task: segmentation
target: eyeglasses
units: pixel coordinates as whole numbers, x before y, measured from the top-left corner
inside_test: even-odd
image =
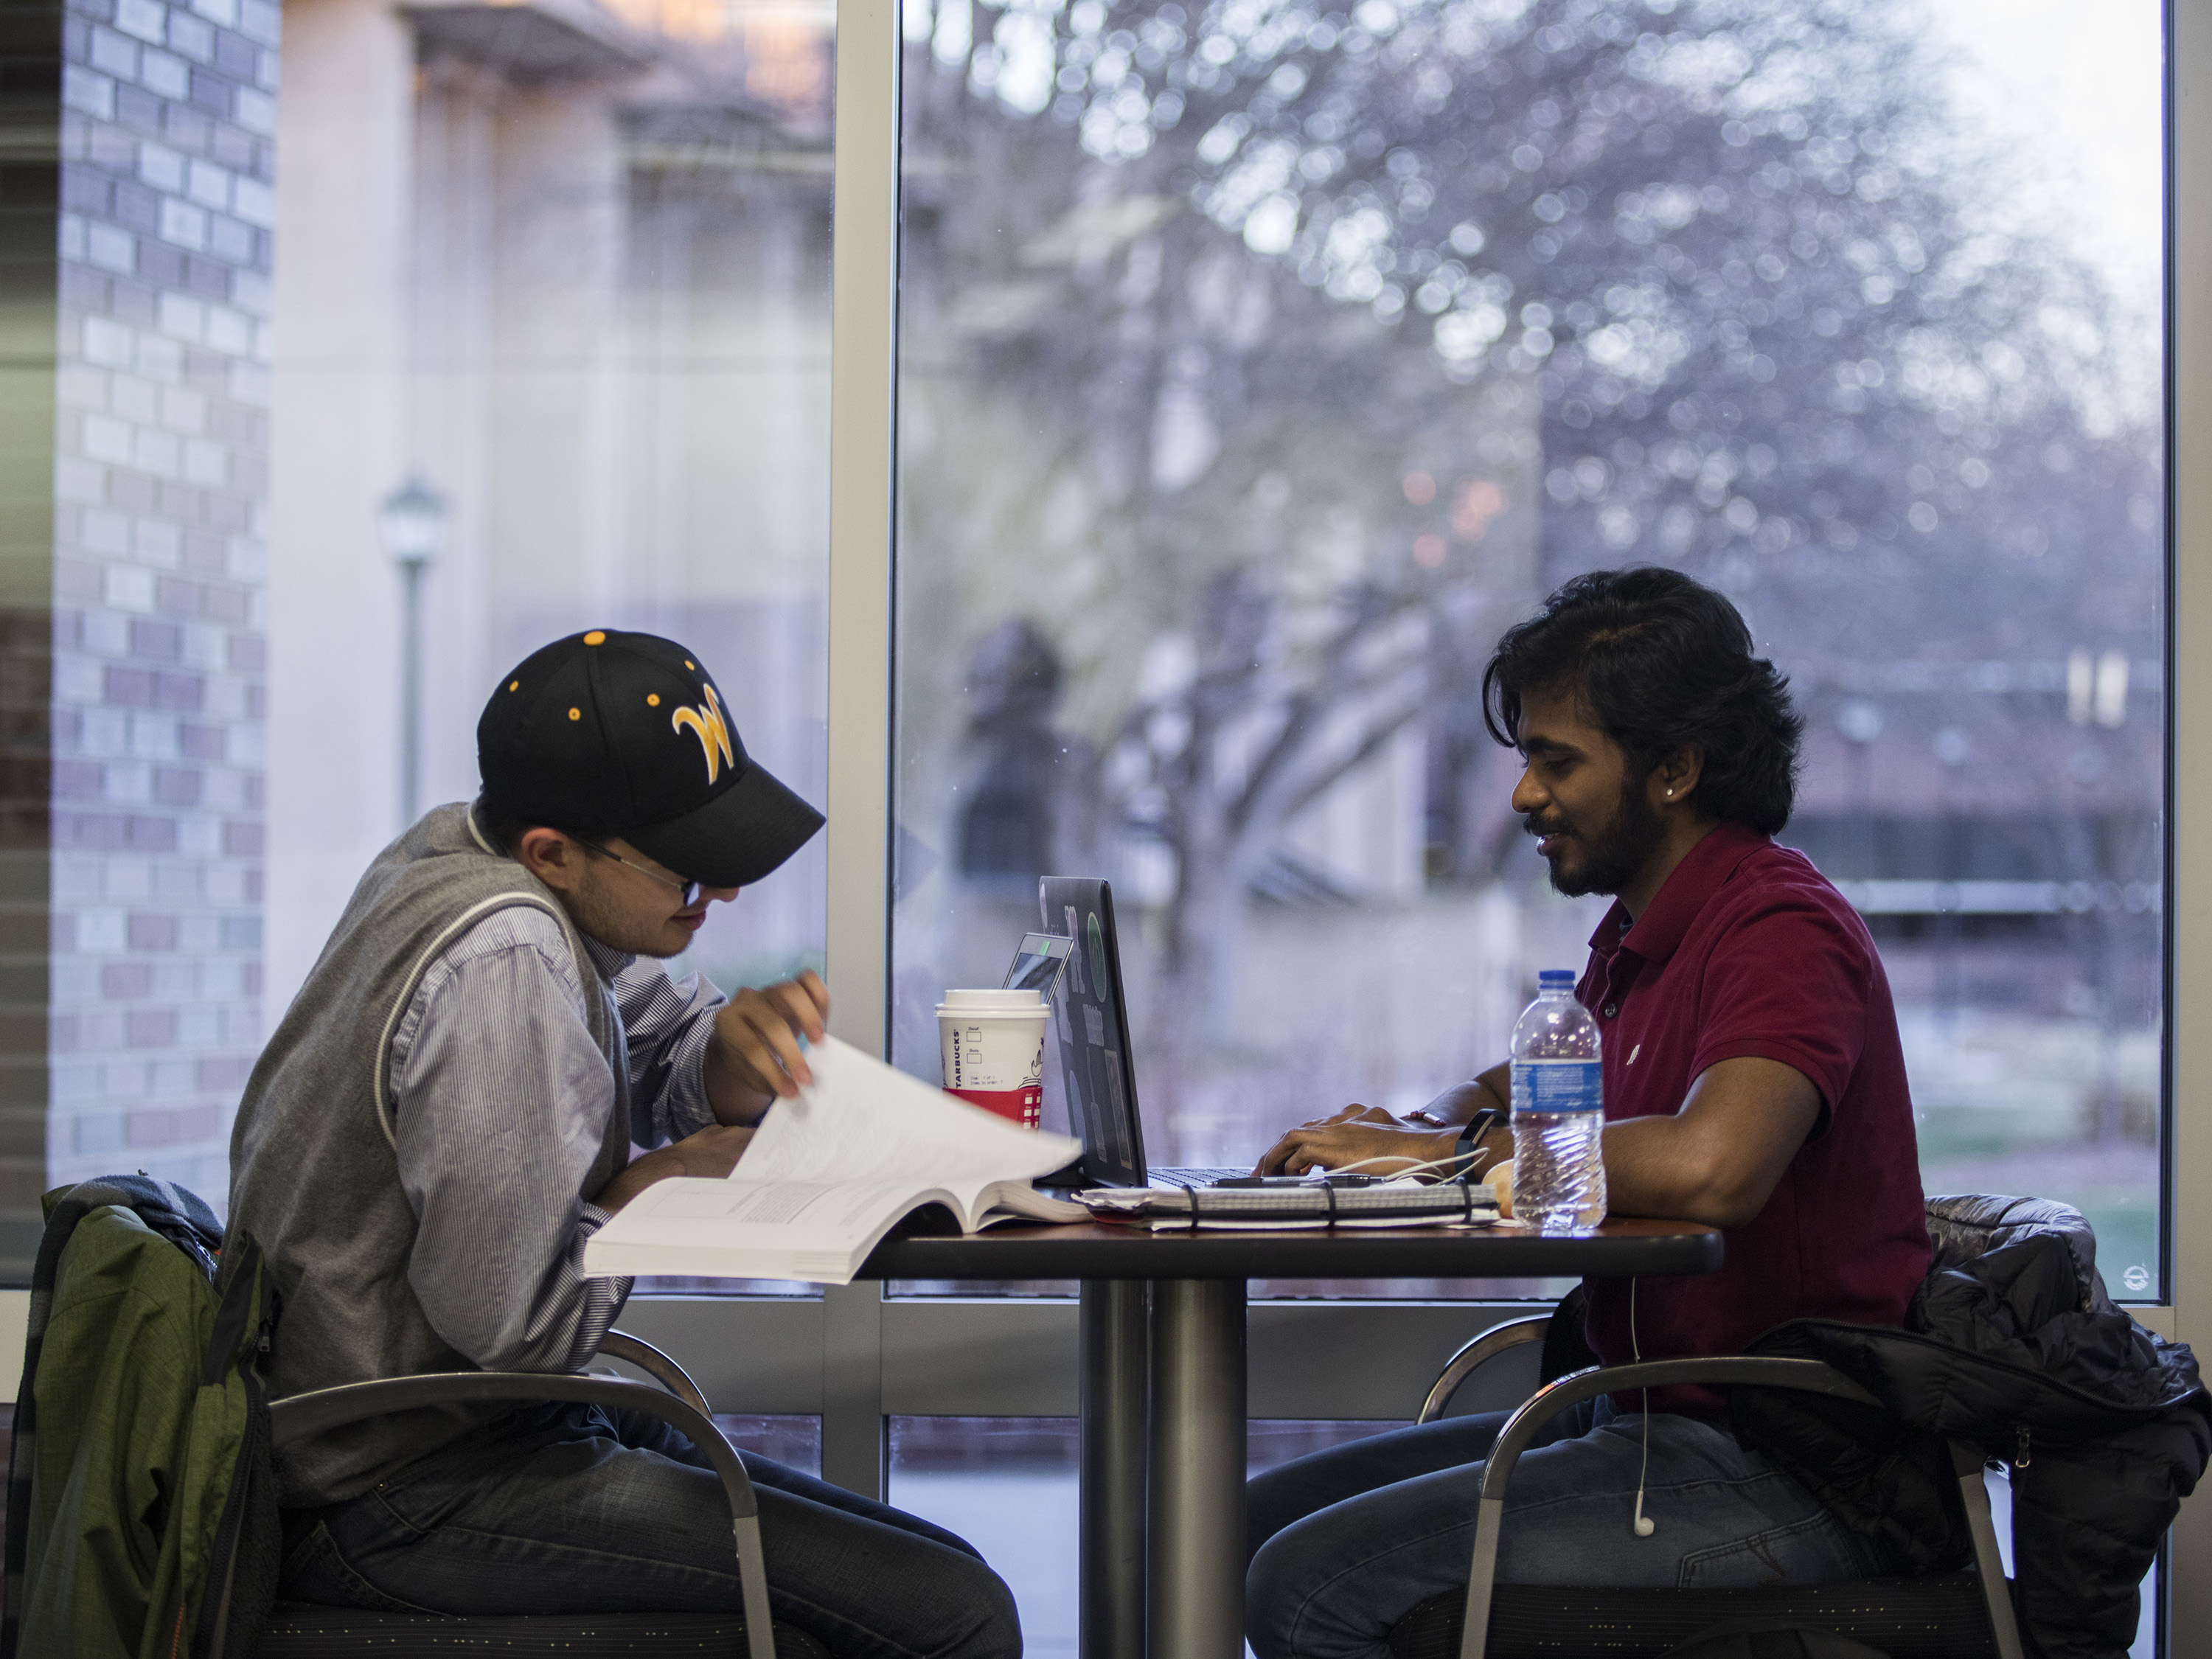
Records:
[[[659,882],[675,888],[681,893],[683,903],[687,906],[695,902],[701,890],[701,884],[696,880],[686,880],[665,873],[629,860],[599,844],[578,837],[579,843],[589,850],[638,871]]]

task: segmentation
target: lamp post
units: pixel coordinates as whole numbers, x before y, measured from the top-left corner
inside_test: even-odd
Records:
[[[444,498],[412,474],[407,480],[384,500],[378,510],[378,529],[386,552],[400,570],[404,581],[402,719],[402,825],[412,826],[419,810],[419,722],[421,689],[421,591],[424,572],[444,549],[448,507]]]

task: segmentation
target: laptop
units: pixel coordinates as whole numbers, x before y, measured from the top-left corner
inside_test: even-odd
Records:
[[[1046,931],[1071,941],[1058,975],[1061,994],[1054,1004],[1054,1022],[1073,1132],[1082,1139],[1085,1152],[1069,1181],[1097,1187],[1205,1187],[1218,1180],[1249,1175],[1249,1168],[1147,1168],[1144,1147],[1109,883],[1095,878],[1044,878],[1040,882],[1041,913]],[[1026,952],[1018,954],[1015,971],[1020,971]]]

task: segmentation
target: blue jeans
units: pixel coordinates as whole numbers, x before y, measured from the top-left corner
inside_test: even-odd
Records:
[[[1564,1413],[1514,1468],[1497,1560],[1498,1582],[1554,1585],[1722,1588],[1831,1582],[1885,1571],[1878,1550],[1827,1512],[1805,1486],[1765,1457],[1743,1450],[1727,1430],[1688,1416],[1652,1413],[1643,1514],[1656,1524],[1650,1538],[1637,1537],[1632,1522],[1642,1458],[1642,1413],[1618,1413],[1603,1397]],[[1290,1462],[1255,1479],[1249,1487],[1247,1636],[1258,1659],[1387,1659],[1386,1634],[1418,1602],[1468,1582],[1484,1459],[1507,1414],[1462,1417],[1376,1436]]]
[[[283,1595],[288,1599],[389,1611],[465,1614],[742,1610],[727,1504],[719,1479],[686,1437],[653,1418],[562,1404],[519,1413],[489,1433],[426,1459],[355,1499],[319,1510],[287,1512]],[[1018,1659],[1022,1640],[1012,1594],[969,1546],[951,1533],[763,1458],[740,1455],[757,1490],[773,1618],[808,1631],[840,1659]]]

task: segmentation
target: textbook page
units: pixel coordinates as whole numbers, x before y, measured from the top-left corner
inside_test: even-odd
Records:
[[[727,1179],[672,1178],[648,1187],[586,1243],[586,1272],[797,1279],[846,1284],[875,1243],[900,1219],[923,1203],[943,1203],[972,1231],[993,1203],[1018,1193],[1022,1210],[1068,1221],[1088,1218],[1083,1211],[1024,1191],[1028,1181],[1071,1163],[1082,1149],[1074,1139],[1026,1130],[921,1083],[833,1038],[808,1051],[815,1080],[797,1099],[777,1102]]]
[[[1082,1144],[1073,1138],[1028,1130],[927,1085],[833,1037],[809,1048],[806,1058],[816,1080],[795,1099],[777,1101],[728,1178],[732,1182],[859,1182],[887,1176],[923,1184],[981,1186],[994,1181],[1032,1179],[1072,1164],[1082,1152]]]

